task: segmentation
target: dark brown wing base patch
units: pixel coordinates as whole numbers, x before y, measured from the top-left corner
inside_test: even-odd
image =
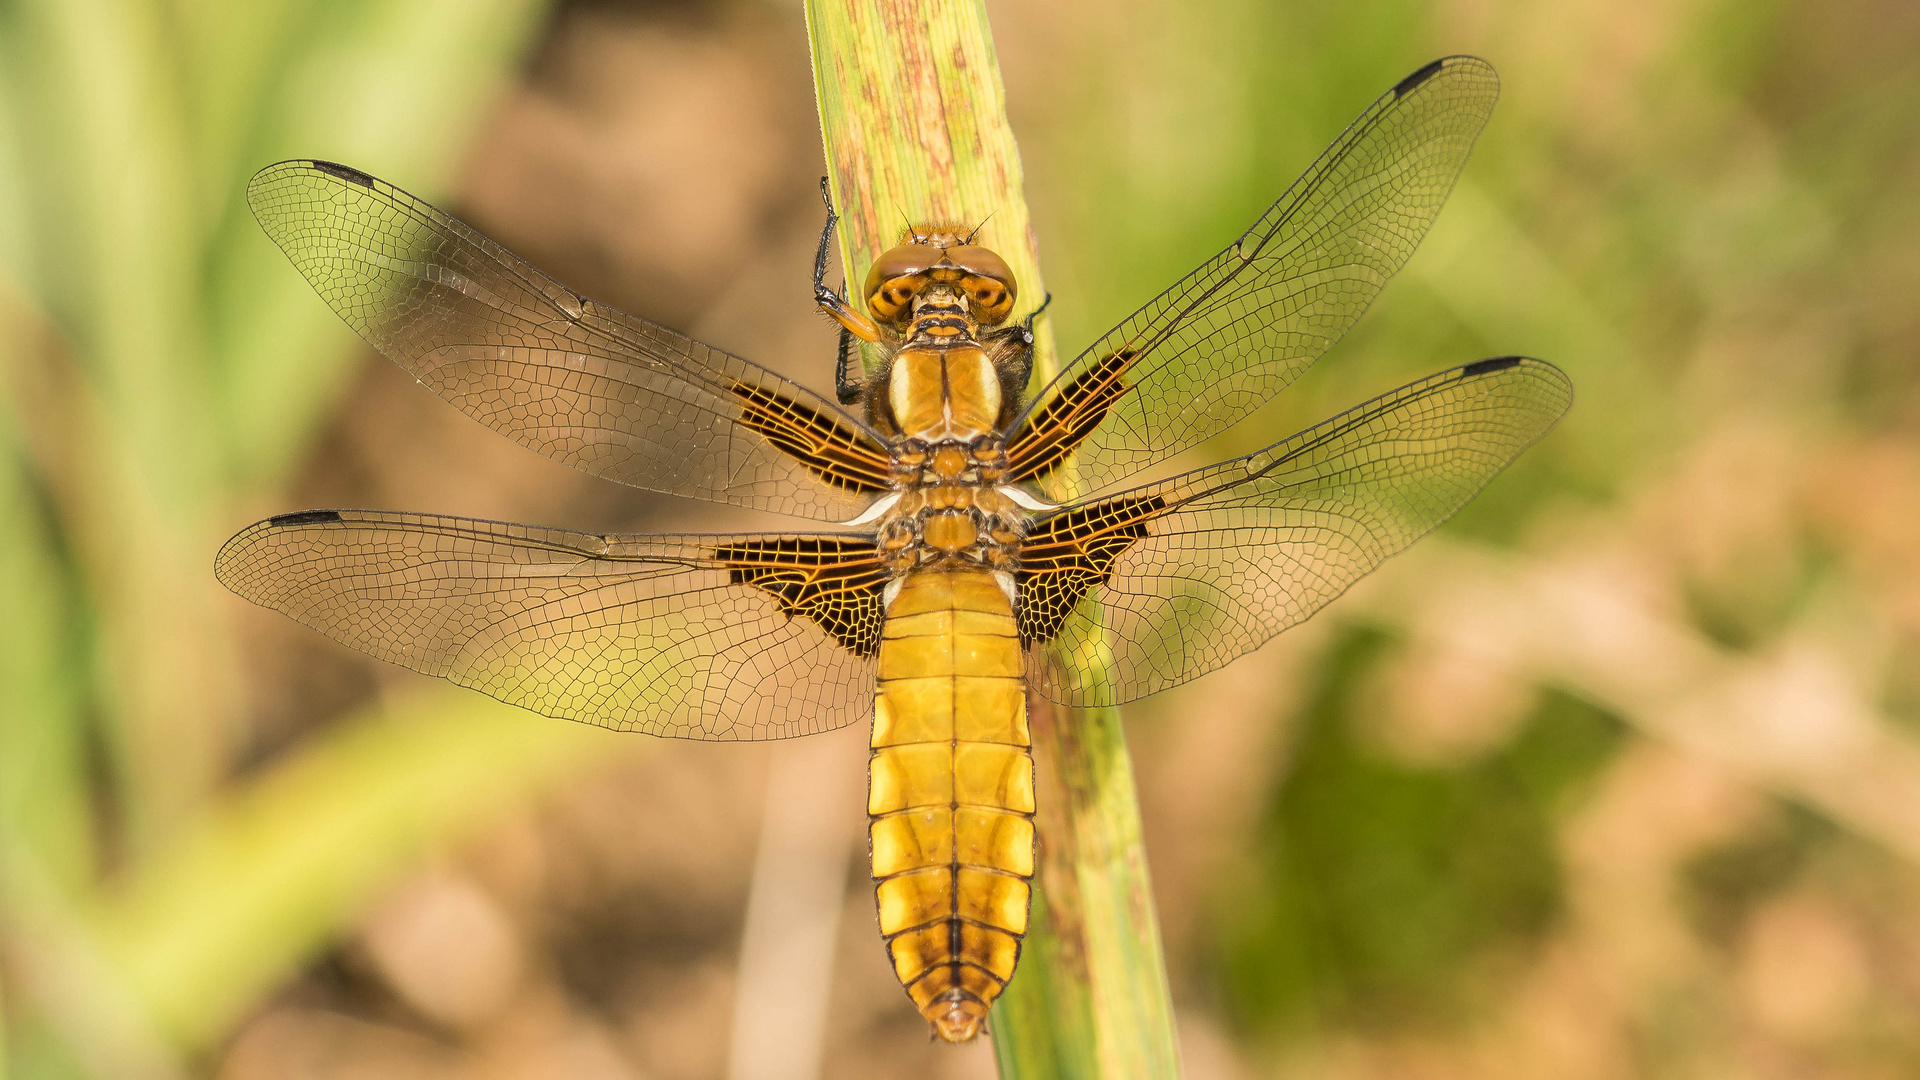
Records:
[[[1017,483],[1042,478],[1058,467],[1073,450],[1095,430],[1128,386],[1121,378],[1138,353],[1129,347],[1112,353],[1074,378],[1060,392],[1035,411],[1007,448],[1009,481]]]
[[[1109,500],[1057,514],[1036,524],[1023,543],[1017,580],[1020,599],[1019,628],[1023,640],[1029,644],[1050,642],[1076,606],[1089,591],[1107,582],[1115,562],[1128,547],[1148,534],[1148,523],[1167,509],[1167,501],[1158,495]]]
[[[890,490],[890,457],[886,451],[821,411],[762,387],[736,382],[727,388],[743,402],[742,424],[759,433],[825,483],[843,490],[878,493]]]
[[[888,578],[876,545],[869,541],[820,537],[781,537],[730,543],[713,549],[713,557],[728,568],[730,583],[752,585],[775,597],[783,614],[808,618],[832,635],[839,644],[860,657],[877,656],[884,613],[883,590]]]

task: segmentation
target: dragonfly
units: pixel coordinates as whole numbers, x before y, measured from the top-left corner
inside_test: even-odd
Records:
[[[329,509],[282,514],[247,527],[219,550],[215,574],[232,591],[382,660],[452,681],[537,713],[658,736],[717,741],[783,739],[871,719],[868,808],[871,867],[883,946],[910,1000],[945,1041],[972,1040],[1015,971],[1029,922],[1035,842],[1029,694],[1068,708],[1115,706],[1187,681],[1240,657],[1334,600],[1363,575],[1450,517],[1561,417],[1573,401],[1570,380],[1550,363],[1515,355],[1479,360],[1417,380],[1249,455],[1143,484],[1134,478],[1238,423],[1294,381],[1350,328],[1410,256],[1447,198],[1498,96],[1498,76],[1484,60],[1456,55],[1422,66],[1373,103],[1240,237],[1098,339],[1033,390],[1035,305],[1001,258],[958,225],[913,226],[875,262],[857,302],[825,285],[832,200],[813,271],[814,300],[841,328],[832,400],[745,359],[578,295],[454,218],[361,171],[320,160],[291,160],[261,170],[247,190],[257,220],[326,302],[367,341],[456,408],[515,442],[596,476],[641,488],[813,520],[825,529],[749,535],[606,534],[422,513]],[[849,360],[863,342],[881,358],[870,374]]]

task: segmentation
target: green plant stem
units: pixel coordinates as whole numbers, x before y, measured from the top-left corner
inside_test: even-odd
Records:
[[[983,4],[977,0],[807,0],[806,9],[830,185],[844,220],[839,239],[847,280],[858,286],[875,257],[898,240],[906,216],[913,224],[985,222],[978,241],[1005,257],[1021,289],[1016,315],[1037,308],[1045,295],[1020,167]],[[1031,929],[1017,974],[992,1014],[990,1025],[1003,1078],[1108,1077],[1130,1080],[1178,1075],[1177,1051],[1172,1013],[1141,834],[1137,796],[1117,710],[1068,710],[1030,694],[1031,723],[1040,775],[1040,857]],[[1049,323],[1036,326],[1035,386],[1058,369]]]

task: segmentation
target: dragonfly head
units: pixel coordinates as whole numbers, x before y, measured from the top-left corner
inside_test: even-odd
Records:
[[[1014,277],[1006,262],[990,249],[970,243],[972,233],[944,226],[923,231],[909,231],[901,243],[885,252],[872,266],[866,280],[865,296],[869,312],[877,322],[903,325],[912,319],[915,299],[940,284],[964,299],[975,322],[984,327],[996,326],[1008,319],[1018,292]]]

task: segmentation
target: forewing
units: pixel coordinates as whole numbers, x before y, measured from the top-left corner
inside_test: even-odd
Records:
[[[1010,429],[1010,473],[1015,480],[1031,481],[1056,501],[1096,492],[1227,428],[1284,389],[1347,331],[1411,254],[1441,208],[1494,104],[1499,81],[1486,61],[1464,56],[1438,60],[1408,77],[1368,109],[1240,239],[1109,332],[1064,368]],[[1072,484],[1060,467],[1077,448]]]
[[[1537,360],[1511,357],[1469,364],[1403,387],[1258,453],[1157,484],[1074,506],[1036,522],[1025,541],[1019,577],[1022,633],[1030,645],[1029,669],[1042,693],[1067,705],[1101,707],[1153,693],[1220,667],[1311,615],[1383,561],[1450,517],[1560,418],[1572,402],[1571,384],[1559,369]]]
[[[264,229],[333,309],[371,344],[459,409],[491,428],[541,453],[599,476],[647,489],[831,521],[850,520],[888,488],[888,452],[864,425],[826,400],[750,362],[577,295],[474,230],[383,181],[332,163],[297,159],[265,168],[249,183],[248,200]]]
[[[231,539],[218,554],[215,574],[231,590],[377,658],[454,682],[536,712],[620,730],[715,741],[781,738],[836,728],[864,717],[870,710],[885,577],[872,541],[854,536],[742,537],[606,535],[429,515],[364,511],[309,511],[261,521]]]

